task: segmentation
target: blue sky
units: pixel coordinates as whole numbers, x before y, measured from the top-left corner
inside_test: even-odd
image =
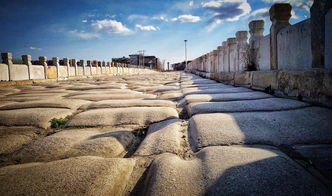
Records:
[[[184,39],[188,39],[188,58],[193,59],[218,47],[226,39],[235,35],[236,31],[243,30],[248,30],[248,21],[255,19],[266,19],[265,34],[267,34],[270,26],[268,15],[268,9],[274,2],[288,2],[292,4],[294,13],[291,20],[293,24],[310,17],[309,8],[313,2],[309,0],[120,0],[1,0],[0,13],[0,22],[1,26],[0,33],[0,52],[13,52],[14,57],[19,57],[24,54],[31,54],[34,60],[41,56],[66,58],[108,60],[115,57],[120,57],[135,53],[139,50],[145,50],[147,55],[154,55],[167,62],[175,63],[184,59]]]

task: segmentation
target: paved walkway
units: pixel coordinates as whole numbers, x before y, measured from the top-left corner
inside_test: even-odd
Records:
[[[0,195],[47,195],[222,195],[332,195],[332,110],[294,100],[278,98],[271,95],[245,88],[226,85],[190,74],[179,72],[113,77],[10,87],[0,87]]]

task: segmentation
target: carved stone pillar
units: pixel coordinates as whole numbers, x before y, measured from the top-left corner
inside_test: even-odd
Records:
[[[54,57],[52,58],[53,64],[54,65],[56,66],[57,73],[57,77],[59,80],[60,76],[60,67],[58,66],[60,66],[59,62],[59,58],[58,57]]]
[[[247,61],[247,56],[249,52],[248,49],[248,42],[247,44],[248,36],[248,32],[246,31],[239,31],[236,33],[237,45],[237,69],[236,71],[240,72],[245,70],[245,68],[248,62]]]
[[[40,56],[39,59],[40,63],[44,66],[44,71],[45,77],[43,78],[47,79],[48,74],[48,70],[47,57],[45,56]]]
[[[23,63],[27,65],[28,67],[28,77],[30,81],[32,79],[32,75],[31,75],[32,73],[31,68],[32,64],[31,62],[32,58],[31,55],[22,55],[22,59]]]
[[[291,17],[291,12],[292,8],[290,4],[284,3],[277,3],[272,6],[269,11],[270,17],[271,22],[272,20],[272,24],[270,30],[270,54],[271,70],[277,70],[278,68],[277,44],[278,43],[277,38],[278,32],[282,29],[290,25],[289,20]]]

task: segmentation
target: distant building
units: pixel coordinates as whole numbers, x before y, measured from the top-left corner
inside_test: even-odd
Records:
[[[152,68],[156,68],[158,64],[158,58],[157,58],[154,56],[146,56],[142,57],[144,56],[140,54],[131,54],[133,55],[129,55],[130,59],[130,64],[135,65],[143,65],[144,63],[144,66]]]
[[[131,59],[124,56],[121,58],[112,58],[112,62],[122,63],[127,64],[131,64]]]
[[[174,71],[175,69],[175,71],[184,70],[186,68],[186,64],[184,60],[183,62],[177,63],[171,65]],[[188,64],[192,61],[187,61],[187,65]]]
[[[136,65],[143,66],[144,63],[144,66],[148,67],[153,69],[157,69],[157,68],[160,63],[158,58],[154,56],[144,56],[144,58],[142,54],[132,54],[128,56],[130,57],[129,58],[125,57],[125,56],[121,58],[112,58],[113,63],[114,62],[123,63],[134,65]]]

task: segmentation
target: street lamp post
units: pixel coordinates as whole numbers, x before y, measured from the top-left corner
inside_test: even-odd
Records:
[[[187,68],[187,40],[184,40],[185,44],[185,68]]]

